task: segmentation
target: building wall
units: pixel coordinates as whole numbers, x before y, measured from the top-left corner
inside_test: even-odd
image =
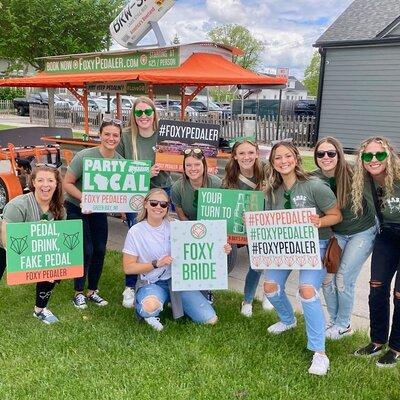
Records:
[[[357,148],[361,141],[371,136],[380,135],[388,137],[396,146],[400,150],[400,46],[388,46],[362,47],[327,49],[319,130],[319,137],[333,136],[341,140],[345,148]]]

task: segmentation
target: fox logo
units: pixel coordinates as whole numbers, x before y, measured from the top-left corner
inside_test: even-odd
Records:
[[[389,212],[391,213],[395,213],[400,212],[400,198],[396,197],[392,197],[388,199],[387,200],[386,202],[389,208]]]

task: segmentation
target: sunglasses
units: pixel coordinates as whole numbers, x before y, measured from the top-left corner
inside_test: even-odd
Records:
[[[157,207],[157,205],[160,205],[161,208],[166,209],[170,203],[167,201],[150,200],[148,201],[151,207]]]
[[[154,110],[151,108],[147,108],[144,110],[136,109],[135,108],[134,113],[136,117],[140,117],[144,114],[149,117],[154,113]]]
[[[110,117],[107,117],[107,116],[103,118],[102,123],[111,123],[117,125],[122,125],[122,121],[119,119],[114,118]]]
[[[363,152],[361,155],[362,162],[363,161],[368,163],[371,162],[374,157],[379,161],[381,162],[385,160],[388,156],[388,154],[386,151],[382,151],[380,152],[373,153],[369,152]]]
[[[333,150],[329,150],[331,151],[316,151],[316,158],[322,159],[326,154],[329,158],[333,158],[337,155],[337,151]]]
[[[284,200],[285,198],[284,208],[286,209],[290,209],[292,208],[291,203],[291,196],[290,192],[286,192],[285,190],[284,195]]]
[[[203,153],[202,149],[198,148],[186,148],[183,152],[185,156],[188,156],[194,154],[194,155],[204,157],[204,153]]]

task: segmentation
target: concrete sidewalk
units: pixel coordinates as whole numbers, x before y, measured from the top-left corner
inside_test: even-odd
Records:
[[[355,302],[352,320],[352,325],[353,329],[368,329],[369,325],[368,306],[370,264],[369,259],[363,266],[356,288]],[[238,250],[238,257],[236,265],[234,269],[230,274],[229,279],[229,288],[243,294],[245,278],[249,267],[249,262],[246,248],[243,247]],[[109,227],[109,236],[107,246],[110,249],[121,251],[123,246],[128,229],[119,218],[108,217]],[[302,310],[296,297],[298,277],[298,272],[294,271],[289,278],[287,284],[287,292],[292,303],[297,311]],[[257,290],[256,297],[261,300],[262,296],[262,279]],[[240,312],[240,304],[238,304],[238,312]]]

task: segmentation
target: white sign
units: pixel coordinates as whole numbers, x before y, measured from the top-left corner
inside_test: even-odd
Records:
[[[316,213],[315,208],[303,208],[301,209],[289,209],[272,211],[252,212],[245,212],[245,218],[247,231],[248,245],[251,267],[253,269],[322,269],[320,254],[318,229],[310,222],[310,216]]]
[[[173,259],[172,268],[172,291],[228,289],[227,261],[227,256],[223,249],[227,241],[226,220],[218,220],[208,221],[201,220],[197,221],[173,221],[171,224],[171,254]]]
[[[287,67],[278,67],[276,70],[276,76],[288,78],[289,76],[289,68]]]
[[[149,21],[156,22],[174,5],[175,0],[131,0],[114,20],[110,25],[110,32],[113,39],[119,44],[127,48],[130,43],[140,40],[150,29]]]

